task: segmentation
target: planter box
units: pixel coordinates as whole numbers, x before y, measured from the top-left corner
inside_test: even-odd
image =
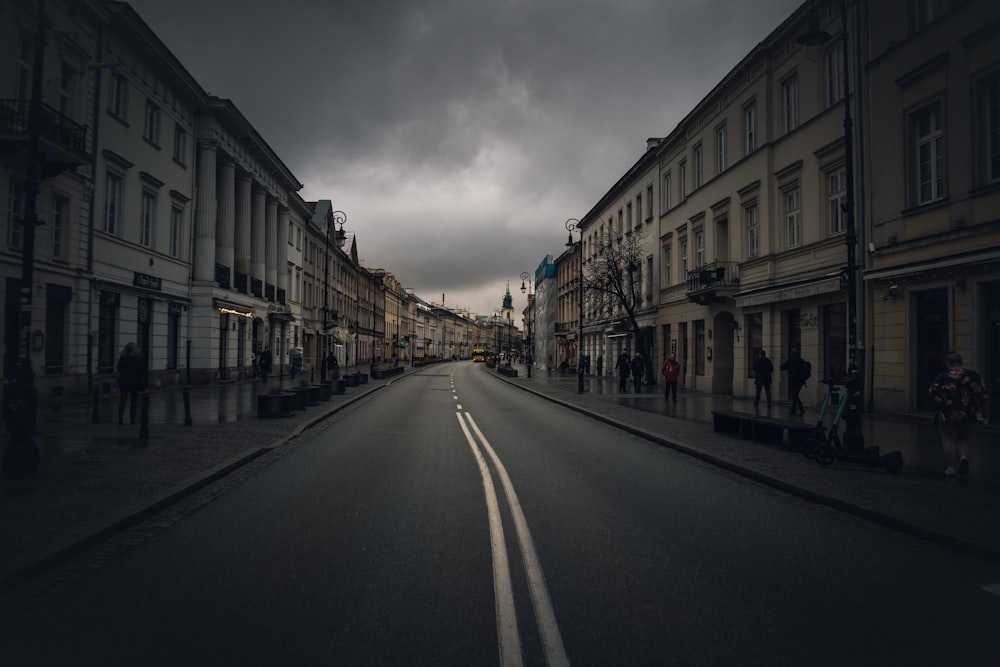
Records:
[[[333,394],[344,394],[346,390],[347,385],[347,381],[343,379],[338,379],[333,382]]]
[[[313,406],[318,405],[321,399],[321,386],[317,384],[318,385],[311,385],[305,388],[308,390],[308,405]]]
[[[363,385],[364,384],[368,384],[369,380],[369,375],[366,373],[359,373],[359,383]]]
[[[294,412],[295,408],[296,396],[290,392],[283,392],[279,394],[259,394],[257,397],[257,414],[259,418],[265,418],[288,417]]]
[[[357,387],[360,383],[360,374],[356,373],[345,375],[346,387]]]
[[[320,386],[320,401],[329,401],[333,392],[334,382],[332,381],[322,381],[319,386]]]
[[[309,400],[309,388],[295,387],[288,390],[295,396],[295,409],[300,410],[304,410],[307,408]]]

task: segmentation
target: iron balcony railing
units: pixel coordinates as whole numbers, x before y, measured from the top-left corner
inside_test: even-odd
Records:
[[[737,292],[739,288],[739,263],[734,261],[715,261],[688,271],[687,276],[687,294],[689,299],[696,302],[703,303],[720,300]]]
[[[53,142],[81,156],[86,156],[86,146],[87,128],[70,119],[53,107],[42,102],[41,107],[41,121],[39,129],[40,137]],[[29,131],[29,119],[30,99],[0,99],[0,132],[19,134],[24,134],[26,139]]]

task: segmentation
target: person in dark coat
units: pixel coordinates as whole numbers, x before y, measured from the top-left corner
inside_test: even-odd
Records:
[[[756,392],[753,407],[759,407],[760,399],[762,388],[766,394],[768,408],[770,408],[772,403],[771,388],[773,371],[774,369],[773,364],[762,349],[759,354],[759,358],[754,367]]]
[[[805,411],[799,395],[802,388],[805,384],[808,375],[806,362],[802,359],[798,348],[793,348],[790,353],[789,359],[780,365],[780,369],[788,372],[789,384],[792,402],[791,409],[793,413],[798,412],[801,417]]]
[[[117,363],[118,382],[120,393],[118,408],[118,423],[122,426],[126,402],[130,400],[130,423],[135,425],[136,419],[138,392],[145,389],[145,370],[142,358],[136,343],[129,341],[123,348]]]
[[[645,364],[642,355],[638,352],[636,352],[631,362],[631,369],[634,387],[636,393],[641,393],[643,375],[645,371]]]
[[[259,355],[258,361],[259,369],[263,384],[267,385],[268,382],[272,364],[272,356],[268,348],[264,348]]]
[[[615,367],[618,373],[619,379],[619,389],[620,393],[627,393],[627,384],[631,369],[628,356],[626,353],[622,353],[616,363]]]

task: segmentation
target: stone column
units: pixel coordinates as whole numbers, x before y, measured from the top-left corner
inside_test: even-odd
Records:
[[[248,279],[251,272],[251,180],[249,175],[241,174],[237,179],[235,209],[235,245],[234,266],[235,270],[248,275]]]
[[[266,205],[265,228],[265,240],[266,284],[276,285],[277,273],[277,247],[278,243],[277,234],[277,215],[278,205],[277,200],[272,197],[268,197]]]
[[[235,225],[235,165],[233,161],[227,159],[222,165],[219,176],[218,209],[218,220],[216,230],[216,263],[228,267],[231,277],[234,265]]]
[[[252,199],[251,226],[251,257],[252,277],[264,283],[266,275],[265,250],[266,241],[265,232],[265,218],[266,192],[262,189],[253,190]]]
[[[278,237],[276,266],[277,264],[277,275],[276,288],[285,290],[286,294],[286,302],[290,297],[288,281],[288,241],[289,219],[289,209],[285,207],[281,207],[278,211],[278,216],[277,233]]]
[[[194,265],[194,280],[199,281],[214,282],[215,245],[215,232],[217,211],[216,192],[216,167],[217,155],[215,146],[202,143],[199,147],[198,164],[198,183],[195,234]]]

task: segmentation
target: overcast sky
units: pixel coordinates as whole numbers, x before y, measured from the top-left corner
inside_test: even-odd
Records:
[[[644,152],[647,137],[665,136],[752,49],[796,9],[801,0],[262,0],[131,0],[131,5],[208,93],[231,100],[304,186],[300,194],[307,200],[328,199],[348,216],[346,228],[356,233],[359,255],[366,267],[387,269],[423,298],[485,314],[499,307],[509,280],[518,313],[527,299],[520,294],[520,272],[533,272],[545,255],[564,251],[566,218],[583,216]]]

